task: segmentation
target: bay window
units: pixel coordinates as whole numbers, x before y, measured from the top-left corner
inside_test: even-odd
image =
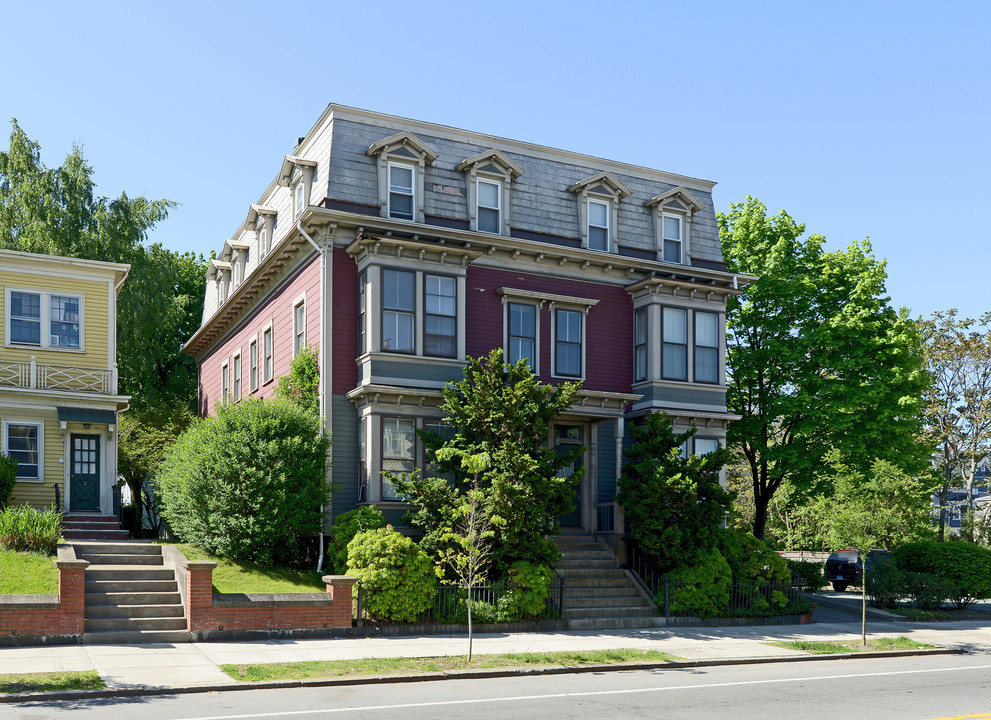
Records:
[[[382,268],[382,351],[411,353],[415,351],[414,341],[415,335],[415,273]]]
[[[694,378],[696,382],[715,383],[719,382],[719,316],[714,313],[695,311],[695,357]]]
[[[687,380],[687,350],[688,346],[687,329],[687,311],[683,309],[664,307],[662,315],[662,375],[663,379],[680,380]]]

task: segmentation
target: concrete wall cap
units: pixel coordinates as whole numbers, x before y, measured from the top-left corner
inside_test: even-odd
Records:
[[[185,560],[182,564],[185,569],[190,570],[213,570],[217,567],[217,563],[210,561],[201,561]]]
[[[81,569],[85,570],[90,564],[90,562],[85,560],[69,559],[58,559],[53,562],[59,570],[66,569]]]
[[[352,586],[358,582],[358,578],[342,575],[322,575],[322,581],[326,584],[334,586]]]

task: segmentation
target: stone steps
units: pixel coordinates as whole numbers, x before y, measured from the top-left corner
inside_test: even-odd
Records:
[[[88,514],[67,513],[62,516],[63,539],[71,542],[128,540],[130,534],[121,528],[117,517],[112,515]]]

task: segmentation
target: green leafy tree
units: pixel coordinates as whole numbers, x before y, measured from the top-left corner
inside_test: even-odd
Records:
[[[314,413],[319,413],[319,384],[320,380],[319,361],[319,350],[315,347],[307,345],[291,360],[289,374],[280,378],[275,391],[276,396],[290,401]]]
[[[622,503],[631,533],[641,549],[656,561],[658,570],[662,572],[681,567],[695,565],[712,552],[718,541],[719,531],[731,502],[731,496],[720,484],[719,473],[728,456],[723,449],[704,455],[682,456],[682,447],[695,432],[694,428],[684,433],[674,434],[670,418],[663,414],[654,413],[647,416],[642,424],[629,427],[632,444],[625,454],[627,458],[618,485],[617,502]]]
[[[561,452],[547,444],[552,421],[569,406],[580,386],[574,382],[551,386],[538,382],[524,361],[511,366],[504,363],[502,349],[493,350],[486,358],[469,358],[462,381],[449,383],[444,390],[442,408],[455,433],[448,440],[436,433],[421,433],[428,460],[437,469],[434,475],[416,473],[392,479],[398,491],[418,506],[408,520],[425,533],[421,545],[440,558],[458,519],[466,487],[461,458],[488,454],[490,465],[478,473],[477,488],[482,497],[481,518],[494,527],[492,566],[497,576],[502,577],[515,560],[528,560],[537,564],[554,565],[560,556],[551,538],[559,531],[558,516],[572,508],[575,489],[585,471],[567,472],[584,449],[579,447]],[[438,454],[442,448],[454,449],[456,453]]]
[[[744,203],[731,205],[730,212],[717,216],[724,254],[729,270],[758,276],[741,295],[730,299],[727,310],[728,409],[742,417],[728,428],[728,442],[740,448],[749,469],[754,501],[754,535],[764,537],[771,500],[786,481],[791,481],[798,496],[815,494],[824,475],[826,451],[836,449],[847,465],[863,471],[882,458],[911,473],[919,471],[927,459],[918,439],[921,428],[921,397],[927,382],[923,369],[919,331],[904,311],[894,312],[885,293],[885,263],[874,259],[867,240],[837,252],[824,252],[822,235],[803,236],[806,228],[783,212],[768,218],[765,206],[749,196]]]
[[[217,556],[269,564],[278,561],[299,561],[303,540],[321,530],[320,506],[327,499],[326,466],[329,438],[321,433],[317,416],[279,398],[267,401],[248,399],[239,403],[219,405],[216,415],[194,422],[167,452],[154,478],[162,514],[179,537]]]
[[[958,483],[966,488],[968,500],[968,514],[967,529],[975,527],[973,485],[978,466],[991,452],[991,313],[984,314],[978,321],[957,318],[956,310],[935,313],[928,319],[920,321],[926,365],[931,381],[925,397],[925,414],[928,439],[936,451],[936,463],[941,476],[939,530],[940,540],[944,537],[946,496],[951,487]]]

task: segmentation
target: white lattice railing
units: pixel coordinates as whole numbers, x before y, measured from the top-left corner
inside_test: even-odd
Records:
[[[41,364],[32,356],[30,362],[16,362],[0,363],[0,385],[28,388],[100,393],[108,394],[116,392],[114,372],[110,370]]]

